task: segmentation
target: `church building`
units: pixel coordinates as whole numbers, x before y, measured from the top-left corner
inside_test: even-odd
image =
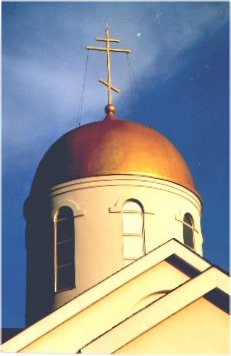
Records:
[[[203,238],[201,230],[202,198],[196,189],[189,168],[179,152],[168,139],[155,130],[134,122],[117,118],[111,96],[112,90],[119,91],[111,84],[110,61],[110,51],[126,52],[130,50],[109,47],[110,43],[120,41],[110,37],[108,27],[105,38],[96,38],[105,43],[105,47],[86,46],[87,50],[102,50],[107,54],[107,81],[100,80],[108,89],[108,103],[105,109],[106,114],[103,120],[80,126],[65,134],[50,147],[41,160],[36,172],[29,196],[24,205],[24,214],[26,222],[27,274],[26,317],[27,328],[3,344],[2,351],[20,353],[143,354],[229,354],[229,278],[227,274],[203,258]]]

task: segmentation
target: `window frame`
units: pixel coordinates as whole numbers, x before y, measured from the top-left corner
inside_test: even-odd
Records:
[[[184,214],[183,219],[183,240],[185,245],[190,248],[194,250],[195,250],[195,225],[193,217],[190,213],[189,214],[188,212]],[[189,228],[191,230],[192,238],[192,246],[188,245],[185,241],[185,227]],[[190,220],[190,224],[184,220],[186,219],[184,218],[188,218]]]
[[[122,210],[122,227],[123,247],[123,254],[124,264],[125,266],[129,264],[135,260],[145,255],[145,215],[143,207],[141,203],[135,199],[128,199],[123,203]],[[134,238],[139,236],[142,240],[142,254],[139,256],[133,256],[125,257],[124,244],[124,239],[127,237]],[[124,214],[138,215],[141,216],[142,229],[142,233],[137,233],[133,232],[129,233],[130,232],[124,232]],[[139,210],[127,209],[126,210],[125,204],[131,202],[135,203]]]
[[[75,282],[75,226],[74,222],[75,222],[73,210],[67,205],[62,205],[64,206],[60,206],[56,213],[54,217],[54,289],[55,293],[61,292],[63,291],[72,289],[76,287]],[[66,244],[69,243],[73,246],[73,251],[71,259],[71,262],[66,263],[62,264],[59,265],[58,258],[58,247]],[[63,270],[61,269],[66,268],[69,266],[72,266],[71,272],[72,276],[71,275],[72,283],[68,286],[63,288],[59,288],[59,270]],[[68,221],[69,225],[68,224],[69,227],[71,223],[71,230],[72,236],[69,238],[64,240],[58,241],[58,226],[59,222],[64,221]],[[70,216],[66,216],[59,218],[60,211],[65,208],[69,210],[66,210],[69,212]]]

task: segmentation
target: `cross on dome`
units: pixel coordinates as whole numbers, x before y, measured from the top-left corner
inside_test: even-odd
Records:
[[[118,52],[131,53],[130,49],[116,48],[114,48],[110,47],[110,42],[118,43],[121,41],[118,39],[110,38],[109,27],[107,26],[105,30],[106,36],[106,38],[96,37],[96,41],[106,42],[105,43],[105,47],[87,46],[84,47],[88,50],[106,51],[107,65],[107,81],[103,79],[99,79],[99,83],[100,82],[106,86],[107,86],[108,90],[108,104],[105,109],[106,113],[113,113],[115,112],[115,108],[113,104],[112,103],[112,90],[118,93],[120,92],[120,90],[114,86],[112,85],[111,76],[111,67],[110,52]]]

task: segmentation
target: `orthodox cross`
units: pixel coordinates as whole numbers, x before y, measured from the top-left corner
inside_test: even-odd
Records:
[[[111,48],[110,46],[110,42],[114,42],[118,43],[121,41],[118,39],[110,38],[109,29],[107,26],[105,32],[106,34],[106,38],[97,37],[95,41],[100,41],[105,42],[105,47],[86,46],[85,48],[88,50],[106,51],[107,61],[107,81],[103,80],[104,79],[99,79],[99,83],[100,82],[106,86],[107,86],[108,90],[108,105],[112,105],[112,90],[113,90],[119,94],[120,90],[111,84],[111,69],[110,52],[123,52],[128,53],[132,52],[128,49],[116,48]]]

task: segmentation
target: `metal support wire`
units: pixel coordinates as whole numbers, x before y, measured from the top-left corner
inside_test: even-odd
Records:
[[[83,83],[82,83],[80,99],[78,112],[77,117],[77,126],[80,126],[81,124],[82,114],[84,101],[84,97],[86,82],[87,69],[88,65],[89,55],[89,51],[87,51],[87,56],[85,66],[83,79]]]
[[[135,89],[133,85],[133,79],[131,66],[129,61],[129,57],[127,53],[127,57],[128,71],[130,84],[129,86],[131,98],[132,103],[132,107],[135,112],[135,101],[136,103],[135,96]]]
[[[134,72],[131,61],[129,56],[127,54],[127,59],[128,65],[129,75],[133,80],[135,87],[135,89],[138,95],[138,97],[142,107],[142,111],[144,114],[144,120],[147,124],[150,129],[151,127],[151,125],[149,116],[147,112],[141,96],[139,88]],[[131,90],[132,94],[132,97],[135,98],[134,91]],[[134,105],[133,106],[134,108]]]

